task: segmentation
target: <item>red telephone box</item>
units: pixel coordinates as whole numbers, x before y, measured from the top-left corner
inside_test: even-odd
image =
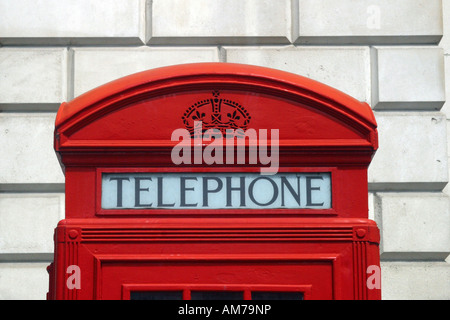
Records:
[[[368,219],[367,168],[377,147],[376,121],[369,106],[325,85],[297,75],[261,67],[223,63],[206,63],[173,66],[146,71],[108,83],[62,105],[57,114],[54,145],[66,178],[66,216],[55,229],[54,262],[49,266],[50,280],[48,299],[327,299],[380,299],[380,289],[373,277],[379,276],[379,232],[375,223]]]

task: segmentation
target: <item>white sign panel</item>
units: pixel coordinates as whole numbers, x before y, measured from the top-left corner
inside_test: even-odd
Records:
[[[294,209],[308,208],[313,209],[331,209],[331,173],[279,173],[275,175],[261,175],[257,173],[154,173],[103,173],[102,178],[102,197],[101,201],[103,209],[271,209],[275,208]]]

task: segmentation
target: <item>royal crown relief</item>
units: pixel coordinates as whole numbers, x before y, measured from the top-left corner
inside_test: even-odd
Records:
[[[241,135],[248,129],[251,117],[248,111],[240,104],[238,102],[223,98],[220,97],[220,91],[214,90],[211,98],[198,101],[188,108],[182,117],[183,122],[186,128],[190,133],[193,138],[199,135],[205,137],[204,133],[209,130],[213,130],[218,133],[217,130],[225,137],[234,134],[237,136]]]
[[[172,163],[176,165],[204,164],[209,165],[215,164],[240,165],[248,164],[252,165],[259,164],[261,173],[275,174],[278,170],[279,160],[279,129],[255,129],[249,127],[251,119],[250,113],[237,101],[221,97],[220,91],[214,90],[210,98],[197,101],[186,110],[182,116],[182,120],[185,128],[178,128],[172,132],[171,140],[180,142],[172,148],[171,157]],[[247,143],[249,148],[245,148]]]

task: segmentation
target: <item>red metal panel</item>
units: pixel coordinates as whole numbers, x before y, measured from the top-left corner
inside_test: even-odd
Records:
[[[224,63],[208,63],[174,66],[146,71],[114,81],[61,105],[56,119],[55,147],[66,177],[66,219],[60,222],[55,231],[55,259],[49,270],[50,278],[49,299],[129,299],[131,291],[158,288],[183,290],[183,298],[188,299],[192,290],[243,290],[245,299],[250,299],[252,290],[302,290],[305,299],[380,299],[380,289],[366,286],[369,266],[379,267],[379,235],[375,222],[368,220],[367,185],[367,168],[378,146],[376,123],[370,107],[334,89],[304,77],[266,68]],[[190,129],[193,118],[220,119],[214,108],[219,101],[227,109],[221,115],[228,118],[227,125],[238,124],[246,129],[279,129],[279,172],[330,172],[332,209],[227,209],[219,210],[101,209],[101,173],[116,172],[258,172],[263,163],[239,165],[231,164],[173,164],[170,151],[178,143],[171,140],[171,133],[178,128]],[[76,266],[81,272],[79,287],[69,286],[70,266]],[[224,121],[215,122],[224,128]],[[246,151],[251,150],[248,141]]]
[[[105,165],[129,163],[161,166],[170,163],[170,152],[176,142],[170,140],[173,129],[185,127],[185,113],[201,101],[213,100],[212,92],[219,92],[221,100],[239,103],[248,112],[250,129],[279,129],[280,135],[279,143],[281,164],[311,165],[350,164],[368,165],[377,146],[376,123],[369,106],[327,86],[303,77],[269,69],[242,65],[213,63],[166,67],[130,76],[93,90],[61,106],[56,119],[55,147],[66,167],[69,163],[88,164],[101,163]],[[105,158],[98,153],[103,152],[115,152],[115,158]],[[148,155],[148,150],[159,151],[157,157]],[[82,150],[85,154],[82,158],[76,157]]]
[[[310,79],[297,75],[277,70],[248,65],[225,63],[201,63],[173,66],[150,70],[125,77],[109,83],[85,94],[67,104],[63,104],[58,113],[55,125],[63,131],[67,129],[90,123],[92,118],[98,116],[98,112],[113,105],[118,107],[148,98],[181,92],[212,89],[217,91],[216,86],[233,89],[243,89],[247,92],[267,92],[274,96],[284,96],[293,100],[304,101],[313,107],[325,110],[326,114],[335,114],[366,127],[371,132],[376,126],[375,118],[369,106],[335,89]]]
[[[250,222],[246,219],[212,219],[208,221],[194,218],[182,220],[174,218],[163,221],[148,219],[110,219],[106,222],[96,219],[69,219],[59,224],[58,231],[66,236],[62,242],[66,251],[63,267],[59,269],[61,278],[68,278],[64,271],[69,265],[79,264],[83,271],[80,289],[69,289],[62,280],[57,288],[57,296],[65,298],[90,299],[122,299],[124,286],[176,286],[181,289],[214,286],[218,288],[238,287],[250,289],[260,286],[282,287],[287,286],[302,288],[306,299],[358,299],[379,298],[379,290],[369,290],[366,285],[366,267],[377,262],[379,234],[375,224],[363,219],[318,219],[281,219],[275,218],[255,219]]]

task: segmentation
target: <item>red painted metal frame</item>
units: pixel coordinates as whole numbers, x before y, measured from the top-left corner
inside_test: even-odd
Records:
[[[306,299],[381,299],[380,289],[369,289],[366,285],[368,265],[379,265],[379,231],[374,222],[368,219],[367,169],[378,146],[376,123],[371,107],[337,90],[307,78],[276,70],[253,66],[223,63],[205,63],[174,66],[146,71],[111,82],[61,105],[56,118],[54,145],[66,178],[66,219],[60,222],[55,231],[55,258],[48,270],[50,274],[49,299],[127,299],[130,291],[148,288],[231,288],[247,290],[254,287],[269,288],[300,288]],[[195,210],[101,210],[101,173],[106,172],[257,172],[261,165],[174,165],[171,160],[171,149],[178,143],[170,140],[171,131],[183,127],[182,114],[198,100],[209,99],[212,91],[219,92],[222,98],[240,102],[251,115],[250,127],[256,129],[279,129],[279,172],[332,172],[332,209],[322,210],[299,209]],[[69,265],[79,265],[81,272],[81,289],[70,289],[65,285],[69,275],[66,271]],[[222,277],[227,269],[233,278]]]
[[[283,219],[273,218],[253,218],[250,224],[247,218],[214,218],[206,219],[188,218],[184,219],[168,218],[159,221],[152,219],[70,219],[61,221],[55,234],[56,254],[55,261],[56,291],[52,292],[51,298],[62,299],[123,299],[123,286],[129,285],[152,286],[211,286],[224,288],[229,285],[237,287],[272,286],[294,286],[305,288],[305,299],[379,299],[379,290],[369,289],[366,284],[368,266],[379,264],[378,246],[379,234],[375,223],[363,219],[321,218]],[[80,290],[68,289],[65,285],[67,275],[64,268],[70,265],[78,265],[82,271]]]

